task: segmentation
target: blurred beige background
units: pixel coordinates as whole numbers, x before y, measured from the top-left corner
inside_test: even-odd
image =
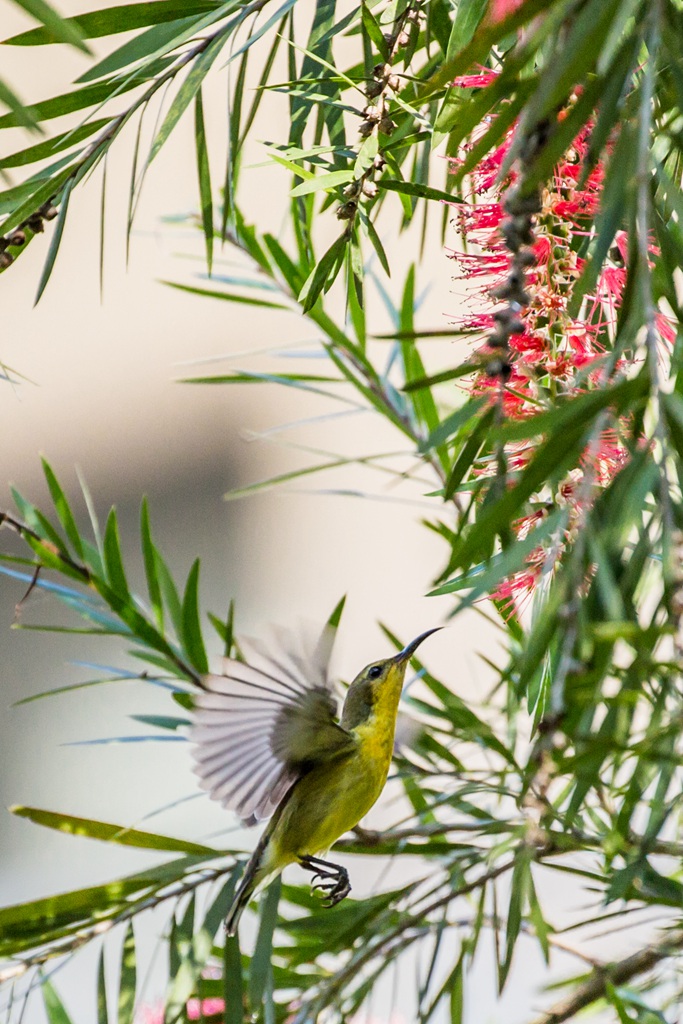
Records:
[[[182,578],[196,555],[203,556],[203,606],[221,615],[234,597],[240,630],[259,633],[270,621],[293,622],[298,616],[323,619],[344,592],[348,598],[337,661],[345,677],[389,650],[375,622],[381,620],[406,639],[443,620],[450,602],[423,597],[442,562],[444,547],[418,520],[440,510],[422,496],[434,483],[397,485],[356,466],[230,503],[222,499],[227,490],[317,460],[286,447],[292,441],[347,454],[402,449],[403,440],[369,415],[328,418],[345,407],[264,385],[232,388],[184,386],[174,380],[208,366],[187,367],[193,360],[244,353],[229,364],[217,362],[207,369],[266,368],[273,363],[250,352],[313,341],[316,333],[296,314],[273,313],[195,297],[164,287],[159,280],[198,281],[203,244],[194,232],[161,219],[197,208],[192,121],[187,116],[149,171],[131,246],[130,269],[125,270],[123,229],[133,132],[115,148],[109,161],[105,290],[100,302],[98,279],[99,175],[74,195],[56,268],[38,308],[32,304],[51,228],[0,281],[1,361],[28,379],[19,385],[1,385],[0,507],[9,505],[9,481],[40,505],[46,497],[38,456],[44,452],[72,495],[77,496],[76,466],[86,479],[102,519],[111,503],[120,511],[124,548],[134,580],[141,585],[137,519],[142,494],[148,494],[157,541]],[[169,711],[167,696],[150,686],[128,682],[96,687],[18,707],[12,705],[25,696],[99,675],[73,660],[126,665],[125,646],[92,638],[9,630],[25,585],[0,577],[0,748],[2,752],[0,804],[22,803],[203,840],[235,824],[197,792],[183,743],[81,746],[80,741],[149,731],[127,717],[132,713]],[[142,869],[154,857],[47,832],[0,810],[0,902],[7,904]],[[474,612],[431,640],[424,657],[465,699],[483,697],[488,680],[478,650],[495,657],[496,636]],[[86,65],[79,53],[60,48],[2,50],[2,73],[28,102],[62,90]],[[515,977],[501,1003],[496,1003],[489,965],[483,964],[472,978],[478,1001],[470,1021],[504,1021],[511,1010],[528,1014],[537,976]],[[242,188],[248,208],[276,233],[287,183],[281,173],[259,167],[245,173]],[[456,306],[449,264],[435,236],[421,323],[437,327]],[[76,1024],[92,1020],[94,988],[79,981],[93,965],[88,952],[58,978]],[[224,133],[224,76],[218,73],[207,101],[213,156],[219,169]],[[61,615],[53,601],[35,592],[21,614],[24,622],[53,621]],[[278,100],[264,101],[259,138],[279,139]],[[5,38],[29,24],[7,0],[0,0],[1,33]],[[356,890],[367,891],[377,876],[377,865],[353,861]],[[261,440],[249,440],[246,431],[263,432],[289,422],[327,417]],[[429,351],[430,365],[442,366],[463,353],[437,343]],[[374,492],[376,500],[319,493],[327,488]],[[397,988],[399,1005],[410,1006],[411,976]],[[390,796],[369,823],[388,822],[392,816]],[[397,267],[407,246],[395,234],[389,238]],[[63,0],[59,10],[70,15],[95,5]],[[193,798],[148,820],[158,808],[184,798]],[[158,970],[148,988],[150,1002],[161,982]],[[234,839],[249,848],[254,836],[240,833]],[[146,926],[150,942],[163,917]],[[529,946],[529,967],[537,963],[536,949]],[[379,1021],[389,1016],[374,1006]],[[11,151],[23,144],[16,134]],[[248,156],[259,164],[262,151]]]

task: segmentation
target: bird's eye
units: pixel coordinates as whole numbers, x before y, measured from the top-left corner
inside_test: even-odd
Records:
[[[379,665],[375,665],[370,668],[368,672],[368,679],[376,679],[380,677],[382,673],[382,667]]]

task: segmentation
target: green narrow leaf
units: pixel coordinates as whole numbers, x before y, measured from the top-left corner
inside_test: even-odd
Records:
[[[142,106],[137,126],[131,168],[128,196],[126,223],[126,268],[129,264],[130,252],[130,240],[136,208],[136,181],[143,121],[146,108],[146,104]]]
[[[191,856],[218,856],[220,852],[210,847],[186,841],[122,826],[21,805],[13,805],[9,809],[12,813],[42,826],[54,829],[71,835],[87,837],[102,841],[144,849],[181,853]]]
[[[450,993],[450,1024],[462,1024],[464,1007],[464,951],[460,956],[454,970],[451,978]]]
[[[361,208],[360,212],[361,224],[367,235],[387,276],[391,276],[389,262],[383,244],[377,231],[369,215]]]
[[[65,149],[70,148],[104,128],[112,119],[108,117],[89,122],[81,127],[58,135],[50,139],[18,151],[10,156],[0,159],[0,169],[12,168],[26,165],[46,159],[50,159],[57,153]]]
[[[329,617],[328,616],[327,625],[329,626],[336,632],[339,626],[344,609],[347,595],[343,595],[336,605]]]
[[[269,886],[262,898],[260,910],[260,924],[254,952],[250,963],[249,984],[248,988],[250,1005],[253,1012],[257,1011],[262,1004],[269,985],[272,985],[272,972],[271,961],[273,934],[277,923],[279,902],[281,891],[281,879],[279,875]]]
[[[226,39],[226,34],[222,33],[210,43],[207,47],[195,60],[190,71],[180,87],[152,144],[147,161],[148,166],[157,155],[187,108],[194,98],[202,83],[222,49]]]
[[[195,98],[195,138],[202,224],[205,240],[207,268],[209,277],[212,272],[214,231],[212,195],[208,154],[203,109],[202,92],[200,87]]]
[[[128,31],[176,19],[193,11],[202,12],[209,12],[217,6],[215,0],[144,0],[143,2],[126,4],[82,14],[72,18],[60,19],[78,32],[83,38],[95,38]],[[51,44],[61,41],[46,28],[35,28],[27,31],[3,41],[3,45],[13,45],[22,46]]]
[[[281,7],[254,32],[250,36],[240,47],[231,54],[228,62],[228,64],[245,52],[252,46],[275,25],[285,17],[298,0],[285,0]]]
[[[105,943],[101,945],[98,963],[97,986],[97,1024],[109,1024],[109,1020],[107,1004],[106,984],[105,975]]]
[[[204,674],[208,672],[208,662],[201,631],[198,603],[198,588],[200,565],[200,560],[196,559],[189,573],[183,602],[182,613],[183,638],[184,646],[192,664],[200,673]]]
[[[66,1010],[63,1004],[51,982],[46,977],[41,983],[41,988],[44,1005],[49,1024],[73,1024],[72,1019]]]
[[[399,193],[405,196],[414,196],[420,198],[444,202],[451,204],[464,202],[457,194],[447,192],[416,182],[393,179],[381,178],[377,183],[381,188]]]
[[[108,54],[102,59],[87,69],[76,81],[81,85],[117,72],[124,74],[126,69],[145,58],[150,59],[164,50],[172,50],[175,42],[185,31],[196,23],[196,16],[182,18],[150,29],[137,35]]]
[[[130,908],[132,899],[146,899],[149,894],[184,877],[187,871],[208,858],[182,857],[169,863],[158,864],[153,868],[137,874],[123,877],[101,885],[59,894],[25,903],[0,908],[0,956],[12,957],[23,951],[65,935],[74,933],[95,916],[100,920],[111,919],[124,907]]]
[[[176,634],[179,639],[182,635],[182,605],[175,582],[163,558],[159,554],[155,561],[157,576],[164,604],[168,612]]]
[[[136,986],[137,982],[136,953],[133,925],[132,920],[128,925],[122,946],[118,1001],[118,1015],[117,1020],[118,1024],[134,1024]]]
[[[224,645],[224,656],[230,658],[234,642],[234,600],[231,599],[227,616],[224,621],[209,611],[208,616]]]
[[[172,954],[170,987],[166,1002],[165,1019],[169,1024],[183,1017],[188,998],[198,991],[203,970],[213,950],[215,937],[232,899],[237,882],[238,872],[236,866],[214,898],[200,923],[195,928],[195,899],[193,894],[182,921],[174,928],[171,949]],[[201,987],[199,993],[201,999]]]
[[[455,610],[461,611],[470,606],[484,595],[489,595],[501,581],[523,568],[529,555],[546,540],[566,525],[567,514],[565,509],[558,508],[548,515],[536,529],[532,530],[521,540],[517,539],[505,549],[491,557],[488,561],[474,567],[457,578],[448,581],[429,592],[428,596],[438,596],[468,589],[469,593]]]
[[[194,919],[196,903],[196,893],[192,892],[186,904],[182,919],[177,919],[180,911],[180,900],[176,905],[171,923],[171,931],[169,945],[169,979],[171,988],[173,987],[181,966],[183,955],[183,946],[188,947],[190,943],[194,927]],[[165,1021],[172,1015],[173,1007],[169,1005],[170,1000],[167,998],[165,1010]]]
[[[429,96],[443,88],[448,87],[455,77],[468,72],[472,67],[486,59],[492,46],[499,40],[504,38],[523,25],[531,21],[540,13],[557,4],[557,0],[526,0],[523,4],[505,17],[497,21],[488,21],[479,27],[469,42],[451,58],[439,63],[438,69],[418,90],[417,101],[422,102]],[[543,26],[536,30],[540,35]]]
[[[487,400],[485,396],[481,396],[469,400],[459,409],[452,413],[435,428],[420,446],[421,452],[427,452],[442,445],[461,430],[464,425],[478,413]]]
[[[0,103],[9,109],[10,115],[14,120],[15,124],[31,131],[40,132],[37,121],[31,109],[25,106],[14,92],[7,85],[4,81],[0,79]],[[4,165],[4,161],[0,161],[0,166]]]
[[[348,289],[348,309],[360,350],[365,351],[366,339],[366,330],[364,306],[364,267],[357,225],[355,225],[349,238],[346,251],[348,260],[348,278],[347,283]]]
[[[244,994],[244,983],[242,967],[242,959],[239,944],[239,938],[237,934],[231,938],[226,935],[223,956],[223,996],[225,1005],[224,1012],[224,1024],[243,1024],[245,1017]]]
[[[64,19],[44,0],[16,0],[26,13],[42,23],[47,31],[55,42],[66,43],[73,46],[89,55],[91,51],[84,41],[82,32],[78,25],[71,19]]]
[[[71,191],[74,183],[73,179],[69,178],[64,187],[60,199],[59,211],[45,262],[41,275],[36,296],[34,302],[34,306],[38,304],[48,282],[54,265],[59,248],[66,218]]]
[[[537,937],[542,950],[545,962],[549,965],[550,957],[550,947],[548,937],[552,933],[552,929],[545,919],[541,905],[539,901],[531,871],[529,877],[529,918]]]
[[[291,308],[282,303],[269,301],[241,295],[233,293],[196,287],[162,279],[160,283],[172,288],[191,294],[242,304],[265,308],[276,309],[288,309]]]
[[[432,433],[436,430],[439,420],[435,401],[429,388],[408,392],[408,399],[420,424]],[[399,313],[399,327],[402,334],[410,336],[414,332],[415,280],[415,265],[411,264],[405,281]],[[417,347],[411,339],[401,343],[401,349],[406,387],[412,381],[425,378],[425,370]]]
[[[381,29],[379,24],[367,5],[366,0],[361,0],[361,22],[363,30],[369,38],[374,44],[379,54],[384,62],[390,62],[390,57],[387,42]]]
[[[32,104],[29,109],[29,115],[41,122],[102,103],[111,97],[115,89],[118,95],[140,85],[143,79],[141,75],[131,75],[126,83],[115,83],[110,80],[91,85]],[[15,127],[20,122],[14,112],[0,116],[0,128]]]
[[[531,877],[531,849],[523,843],[517,850],[512,874],[510,899],[507,918],[505,959],[500,966],[499,980],[500,990],[504,987],[509,972],[516,943],[520,930],[527,901]]]
[[[157,564],[161,556],[155,547],[152,538],[147,498],[144,497],[141,506],[141,518],[140,527],[142,551],[149,598],[158,628],[163,631],[164,621],[163,603],[157,568]]]
[[[353,174],[355,179],[361,179],[364,174],[373,164],[378,153],[379,145],[377,134],[372,134],[363,141],[359,149],[353,168]]]
[[[68,501],[51,467],[45,458],[41,459],[43,470],[58,518],[77,555],[83,559],[83,548],[80,534]]]
[[[20,494],[15,488],[10,488],[12,497],[22,519],[40,536],[41,540],[48,540],[61,553],[66,553],[66,548],[62,538],[42,512]]]
[[[196,893],[192,892],[180,922],[175,915],[173,919],[169,947],[169,990],[165,1001],[164,1014],[164,1024],[175,1024],[180,1018],[189,996],[193,993],[201,968],[195,961],[195,945],[193,939],[196,905]]]
[[[262,73],[257,86],[254,91],[255,95],[251,106],[243,124],[237,146],[237,150],[241,149],[254,121],[262,99],[266,92],[264,87],[268,81],[283,36],[284,22],[283,18],[283,25],[275,35],[268,55],[263,65]]]
[[[107,581],[116,594],[130,601],[130,596],[121,552],[116,510],[112,507],[108,516],[103,541],[103,556]]]
[[[354,173],[352,169],[344,169],[321,174],[307,180],[296,186],[291,190],[290,194],[293,198],[305,195],[322,190],[332,190],[337,188],[343,184],[347,184],[354,180]]]
[[[104,296],[104,264],[105,242],[106,214],[106,196],[107,174],[107,165],[108,151],[106,151],[102,163],[102,178],[100,208],[99,237],[99,280],[100,302],[103,302]]]
[[[301,304],[304,312],[308,312],[315,304],[330,277],[336,276],[345,255],[347,241],[346,232],[335,240],[312,270],[299,293],[298,300]]]

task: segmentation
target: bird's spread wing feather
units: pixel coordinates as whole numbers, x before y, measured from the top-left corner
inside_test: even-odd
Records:
[[[336,704],[327,671],[334,632],[327,628],[319,638],[277,629],[267,641],[247,640],[239,642],[245,661],[224,658],[223,673],[204,677],[205,689],[197,696],[195,720],[190,732],[200,785],[225,807],[234,810],[249,824],[270,816],[291,785],[315,764],[341,755],[354,747],[353,737],[335,722]]]

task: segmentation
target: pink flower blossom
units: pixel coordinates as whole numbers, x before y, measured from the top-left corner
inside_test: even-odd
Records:
[[[489,9],[489,16],[491,21],[496,22],[501,21],[508,17],[523,5],[524,0],[490,0]]]
[[[136,1024],[163,1024],[165,1013],[163,1001],[159,1001],[152,1006],[148,1005],[141,1005],[135,1017]]]
[[[186,1007],[187,1017],[191,1020],[199,1020],[203,1017],[209,1017],[224,1013],[225,1007],[225,1003],[223,999],[218,997],[211,997],[200,1000],[194,997],[188,1000]]]

